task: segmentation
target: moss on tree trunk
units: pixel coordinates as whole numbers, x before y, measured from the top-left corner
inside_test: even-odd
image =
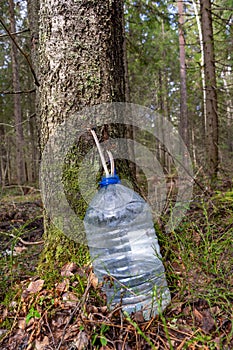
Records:
[[[42,151],[56,126],[84,107],[109,102],[125,102],[125,75],[123,46],[124,42],[123,33],[123,0],[86,0],[80,1],[70,0],[58,1],[40,0],[40,27],[39,39],[40,113],[41,127],[40,140]],[[76,259],[80,248],[77,244],[70,240],[50,223],[49,219],[45,216],[45,245],[38,271],[52,270],[68,261]],[[76,176],[80,162],[88,149],[93,146],[93,141],[87,133],[80,138],[68,156],[63,176],[66,194],[71,206],[81,218],[85,215],[86,205],[81,196],[76,195],[78,190],[75,186]],[[126,127],[112,124],[96,128],[98,137],[105,139],[112,136],[119,137],[125,137]],[[121,162],[121,173],[129,176],[129,168],[127,162]],[[86,252],[82,255],[86,258]]]

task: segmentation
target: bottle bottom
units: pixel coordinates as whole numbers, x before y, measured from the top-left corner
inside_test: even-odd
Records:
[[[136,312],[141,311],[145,320],[149,320],[151,318],[156,316],[163,312],[166,307],[170,304],[171,298],[168,288],[167,288],[163,291],[162,296],[163,297],[158,300],[158,299],[152,296],[143,301],[139,301],[135,304],[127,304],[123,303],[122,308],[122,310],[127,312],[129,315]]]
[[[142,311],[145,321],[159,314],[167,307],[171,300],[170,292],[167,286],[165,278],[160,278],[155,285],[150,282],[143,282],[145,283],[136,287],[128,287],[124,285],[120,282],[115,280],[111,285],[104,285],[102,290],[106,293],[108,306],[112,309],[118,305],[122,305],[122,310],[130,314],[140,311]]]

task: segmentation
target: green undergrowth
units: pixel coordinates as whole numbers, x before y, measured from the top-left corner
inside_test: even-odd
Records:
[[[0,191],[0,201],[3,202],[8,203],[17,202],[15,203],[30,201],[40,200],[41,196],[40,195],[40,191],[37,183],[33,183],[35,184],[25,185],[26,186],[16,185],[6,186],[5,188],[1,188]]]
[[[150,328],[145,327],[133,318],[126,317],[127,322],[137,335],[136,339],[144,339],[152,349],[155,343],[153,334],[161,331],[168,348],[177,349],[179,344],[179,349],[230,349],[232,345],[233,331],[232,305],[233,301],[233,209],[232,190],[224,193],[216,193],[210,198],[202,198],[194,199],[192,204],[181,224],[172,232],[166,234],[162,225],[155,225],[159,240],[168,283],[172,297],[171,305],[155,319]],[[67,283],[67,290],[72,293],[80,300],[85,295],[91,272],[89,254],[87,248],[71,241],[63,235],[55,227],[50,227],[50,233],[49,246],[44,246],[37,268],[34,272],[35,276],[44,281],[43,292],[34,295],[26,309],[25,317],[29,320],[45,310],[51,319],[55,315],[62,293],[56,290],[58,284]],[[91,331],[88,322],[80,327],[81,332],[92,332],[93,349],[106,345],[113,335],[113,329],[117,332],[120,326],[107,325],[103,322],[98,323]],[[99,312],[105,303],[100,288],[95,288],[96,282],[92,282],[92,287],[88,292],[88,299],[81,306],[86,318],[88,304]],[[16,285],[6,292],[4,305],[9,305],[13,299],[20,303],[20,287],[22,292],[25,288],[24,284]],[[65,264],[74,263],[77,267],[75,273],[65,276],[61,272]],[[7,317],[4,321],[4,328],[10,328],[11,322]],[[97,316],[102,319],[101,315]]]
[[[0,302],[4,302],[7,303],[12,300],[12,296],[16,293],[18,293],[18,287],[21,281],[33,277],[36,273],[36,267],[38,262],[38,258],[42,249],[41,235],[43,230],[43,220],[40,206],[33,205],[38,199],[38,194],[31,195],[30,202],[28,196],[21,196],[20,192],[11,189],[6,192],[3,198],[1,198],[0,213],[0,291]],[[38,244],[33,244],[36,240]],[[28,245],[23,242],[29,243]]]
[[[172,294],[172,303],[168,308],[168,312],[172,317],[167,316],[166,322],[175,324],[179,324],[179,320],[183,318],[185,309],[185,316],[193,320],[193,329],[196,333],[195,337],[185,343],[183,349],[188,349],[193,344],[198,344],[202,346],[208,346],[208,349],[231,349],[230,344],[233,334],[233,320],[232,313],[233,291],[233,193],[231,191],[224,193],[217,193],[211,198],[203,199],[193,204],[182,223],[172,232],[164,235],[163,231],[157,231],[159,236],[169,287]],[[199,310],[195,305],[199,305],[200,310],[207,310],[215,324],[212,331],[203,335],[201,327],[205,328],[205,322],[210,323],[207,316],[207,321],[198,314]],[[220,335],[222,331],[220,324],[223,319],[229,323],[230,332],[225,338]],[[218,348],[212,339],[220,337],[225,339]],[[197,324],[201,326],[199,332]]]
[[[232,192],[228,192],[224,194],[214,196],[206,201],[202,200],[198,203],[187,213],[186,217],[177,229],[168,235],[162,235],[161,240],[163,247],[168,276],[171,286],[171,290],[187,298],[203,297],[208,298],[210,302],[222,299],[227,305],[227,300],[232,300],[233,294],[232,286],[233,286],[232,274],[233,258],[233,224],[232,226],[233,209]],[[178,289],[175,287],[179,285]]]

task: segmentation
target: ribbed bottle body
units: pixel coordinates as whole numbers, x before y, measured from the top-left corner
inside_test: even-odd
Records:
[[[167,286],[163,265],[161,259],[160,250],[154,228],[150,209],[147,203],[136,193],[130,189],[120,184],[114,184],[102,188],[95,196],[90,204],[85,217],[84,222],[90,253],[93,260],[93,265],[94,271],[100,281],[107,275],[112,277],[111,283],[106,283],[103,288],[106,293],[108,302],[112,306],[118,304],[122,304],[124,310],[130,313],[142,309],[146,319],[158,313],[158,306],[162,311],[170,301],[170,293]]]

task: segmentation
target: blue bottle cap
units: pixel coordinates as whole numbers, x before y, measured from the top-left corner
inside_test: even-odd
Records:
[[[114,184],[121,183],[119,176],[116,173],[115,175],[103,176],[100,183],[99,183],[101,188],[105,186],[107,186],[111,184]]]

